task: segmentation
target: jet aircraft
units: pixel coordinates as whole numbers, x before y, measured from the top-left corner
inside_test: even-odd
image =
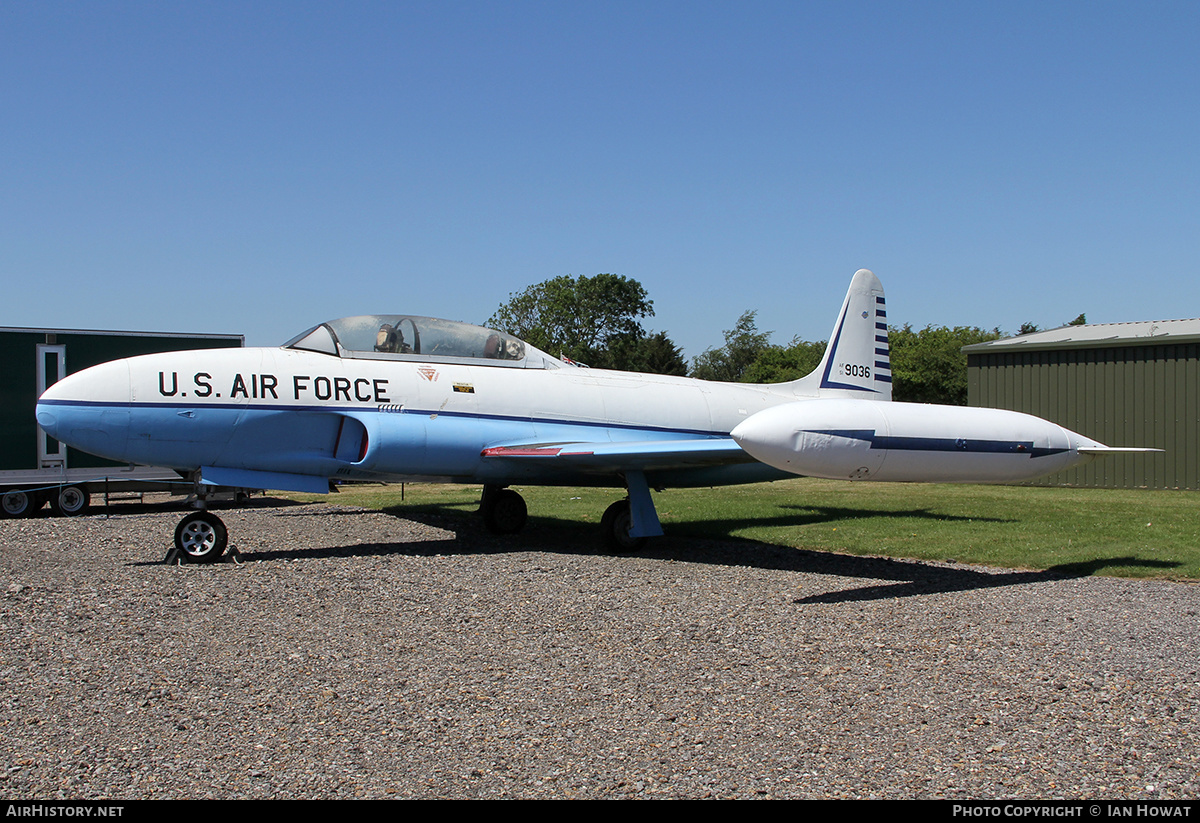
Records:
[[[891,402],[891,377],[884,292],[879,279],[865,268],[854,275],[819,368],[799,381],[754,385],[584,368],[565,362],[504,333],[464,323],[407,315],[368,315],[323,322],[277,348],[226,349],[146,355],[99,365],[69,376],[50,387],[37,402],[37,422],[49,435],[87,452],[120,461],[174,468],[194,482],[201,509],[185,516],[174,533],[180,556],[191,562],[213,562],[225,552],[228,532],[220,519],[202,506],[207,493],[219,485],[326,493],[333,482],[422,480],[482,484],[481,512],[489,530],[506,535],[520,531],[527,519],[526,503],[512,485],[584,485],[625,488],[628,496],[612,504],[601,519],[604,538],[613,548],[631,550],[662,532],[650,490],[749,483],[801,476],[873,481],[1011,482],[1032,479],[1117,450],[1039,418],[1007,410]]]

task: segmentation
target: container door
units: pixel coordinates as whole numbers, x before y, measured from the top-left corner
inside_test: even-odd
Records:
[[[37,394],[39,398],[45,390],[65,376],[65,344],[37,344]],[[38,426],[38,449],[39,467],[44,468],[66,468],[66,447],[62,443],[51,437]]]

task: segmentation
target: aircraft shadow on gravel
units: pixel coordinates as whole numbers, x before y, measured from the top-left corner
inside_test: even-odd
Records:
[[[879,581],[793,600],[796,605],[869,601],[1028,584],[1091,576],[1106,568],[1173,568],[1180,564],[1127,556],[1060,565],[1041,571],[954,567],[928,561],[851,555],[775,545],[730,535],[731,530],[746,525],[743,521],[713,521],[711,536],[672,536],[624,556],[722,566],[734,566]],[[309,548],[299,547],[247,552],[241,562],[270,562],[341,557],[497,555],[532,551],[565,555],[612,555],[585,524],[548,517],[530,517],[530,529],[521,537],[490,534],[481,518],[464,510],[461,502],[389,508],[382,514],[450,532],[449,538],[396,542],[369,542]],[[922,517],[937,520],[984,520],[988,522],[1012,522],[999,519],[948,517],[917,510],[901,512],[825,507],[795,507],[811,514],[782,518],[775,525],[804,525],[875,516]],[[363,511],[349,509],[327,512],[324,516],[362,518]],[[273,514],[282,517],[305,517],[310,513],[285,508]]]

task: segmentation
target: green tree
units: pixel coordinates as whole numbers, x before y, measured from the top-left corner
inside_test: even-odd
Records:
[[[1017,336],[1038,332],[1041,328],[1035,324],[1027,321],[1021,324],[1016,333]],[[1066,326],[1074,326],[1085,325],[1087,322],[1085,313],[1081,313],[1073,320],[1072,320],[1061,325]]]
[[[643,286],[636,280],[613,274],[599,274],[591,277],[563,275],[536,284],[511,297],[485,322],[488,326],[513,335],[553,355],[564,356],[593,367],[680,374],[686,369],[681,352],[662,331],[648,336],[640,319],[654,315],[653,304]]]
[[[682,349],[675,345],[666,332],[661,331],[646,335],[635,340],[623,339],[614,343],[610,350],[613,367],[628,371],[683,376],[687,374],[687,365],[682,355]]]
[[[1002,336],[998,328],[988,331],[974,327],[962,327],[928,326],[919,331],[914,331],[908,323],[901,327],[888,329],[891,355],[893,399],[901,401],[935,403],[951,405],[967,405],[967,357],[961,350],[963,346],[997,339]]]
[[[734,328],[725,331],[725,346],[719,349],[708,349],[693,360],[690,376],[705,380],[732,382],[740,381],[747,370],[760,355],[772,348],[769,342],[770,332],[758,332],[756,325],[756,311],[746,311],[739,318]]]
[[[743,374],[741,381],[751,383],[772,383],[792,381],[801,378],[814,371],[819,365],[827,346],[826,341],[810,342],[795,338],[788,347],[771,346],[760,353]]]

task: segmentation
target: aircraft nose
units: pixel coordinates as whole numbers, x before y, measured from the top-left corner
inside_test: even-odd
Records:
[[[36,419],[39,426],[49,435],[57,439],[61,439],[59,431],[59,421],[58,416],[52,412],[48,406],[44,406],[40,401],[36,407]]]
[[[130,379],[128,366],[123,360],[98,365],[66,377],[48,388],[40,397],[36,406],[36,422],[48,435],[75,448],[94,454],[119,460],[125,449],[129,427]]]

